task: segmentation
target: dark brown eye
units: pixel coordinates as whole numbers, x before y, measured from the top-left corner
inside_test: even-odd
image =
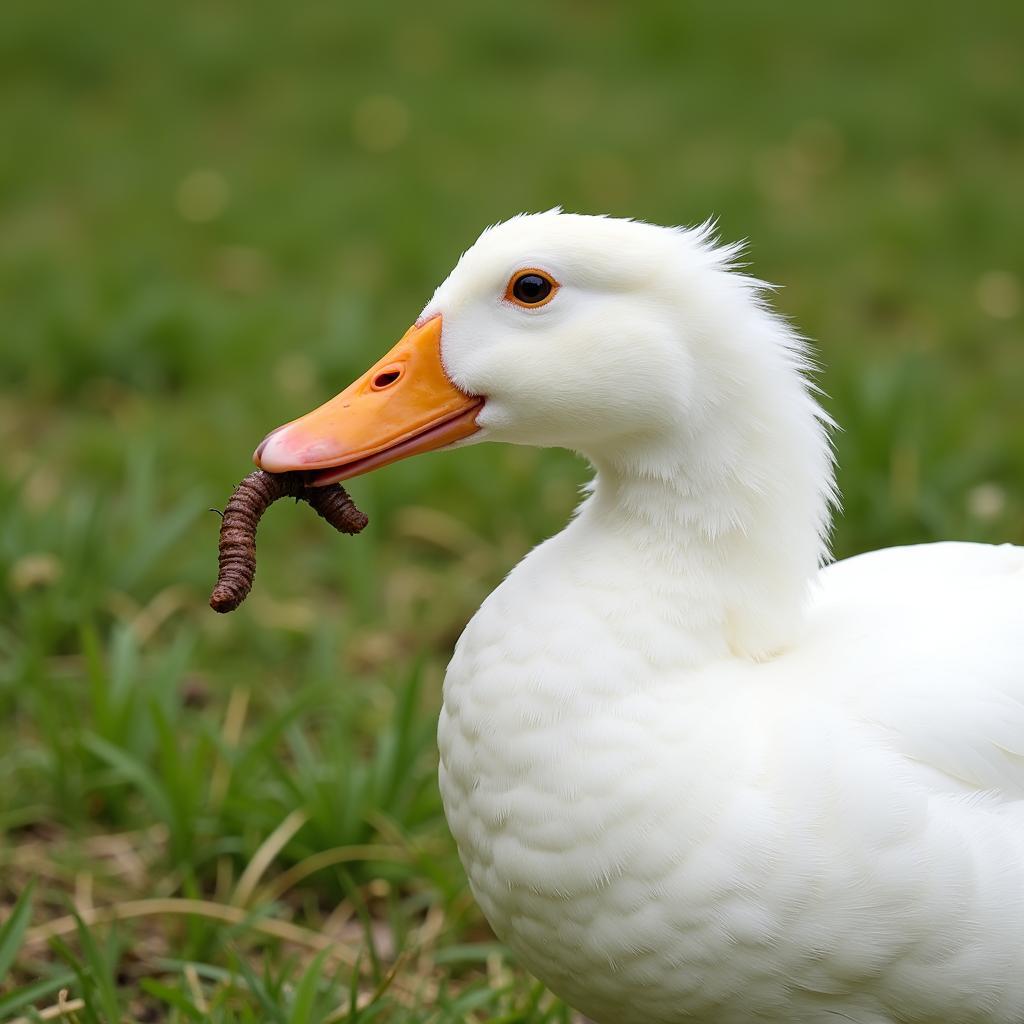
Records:
[[[543,301],[550,294],[551,284],[547,279],[537,274],[525,274],[516,278],[513,288],[513,296],[522,303],[532,305]]]
[[[558,287],[557,283],[547,274],[541,271],[533,269],[528,269],[519,272],[512,277],[506,291],[506,299],[525,307],[537,307],[543,305],[553,297]]]

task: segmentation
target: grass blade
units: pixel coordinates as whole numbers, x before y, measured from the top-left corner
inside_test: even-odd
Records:
[[[105,953],[101,948],[77,912],[72,911],[76,921],[79,941],[100,1005],[108,1021],[116,1022],[122,1019],[117,988],[117,962],[119,958],[116,949],[108,948]]]
[[[5,978],[18,953],[26,929],[31,918],[33,885],[30,883],[18,900],[9,917],[0,928],[0,983]]]
[[[183,993],[154,979],[142,979],[140,986],[142,990],[186,1015],[190,1019],[200,1021],[207,1019],[206,1015]]]
[[[313,1012],[317,993],[317,989],[325,959],[328,951],[324,950],[314,958],[304,973],[297,987],[294,1000],[288,1018],[288,1024],[316,1024],[316,1019]]]
[[[65,971],[48,978],[33,982],[11,992],[0,998],[0,1018],[6,1018],[29,1005],[45,998],[74,982],[76,976],[74,971]]]

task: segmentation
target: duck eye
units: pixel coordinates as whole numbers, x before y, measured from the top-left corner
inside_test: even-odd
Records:
[[[557,283],[547,274],[533,268],[516,273],[510,281],[506,293],[505,298],[523,307],[537,307],[543,305],[553,297],[558,287]]]

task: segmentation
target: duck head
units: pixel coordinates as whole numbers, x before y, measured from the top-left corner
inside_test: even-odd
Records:
[[[400,342],[353,384],[325,405],[271,433],[256,451],[255,460],[266,471],[308,470],[321,485],[345,479],[408,456],[446,446],[490,440],[579,450],[594,458],[657,448],[661,440],[697,426],[712,395],[701,384],[690,328],[700,327],[701,301],[687,303],[687,292],[700,291],[699,263],[724,264],[730,253],[706,245],[707,231],[687,232],[631,221],[552,212],[518,217],[490,229],[467,251]]]

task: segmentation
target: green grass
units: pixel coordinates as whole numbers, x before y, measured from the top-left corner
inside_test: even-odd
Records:
[[[846,428],[837,438],[846,513],[835,533],[836,553],[944,537],[1024,542],[1024,278],[1020,242],[1024,234],[1024,15],[1019,4],[766,5],[753,3],[344,5],[322,2],[51,5],[7,0],[0,11],[0,509],[0,1020],[32,1016],[64,999],[69,1021],[569,1022],[569,1013],[514,966],[475,910],[440,812],[433,733],[444,663],[463,622],[518,557],[565,521],[587,471],[566,453],[483,448],[411,460],[354,482],[352,490],[373,524],[358,540],[334,537],[313,517],[275,508],[262,529],[258,587],[241,612],[220,619],[205,606],[215,560],[216,515],[262,433],[337,391],[398,338],[480,227],[523,209],[565,207],[688,224],[717,213],[725,238],[749,237],[752,272],[785,285],[776,302],[818,345],[829,409]]]

